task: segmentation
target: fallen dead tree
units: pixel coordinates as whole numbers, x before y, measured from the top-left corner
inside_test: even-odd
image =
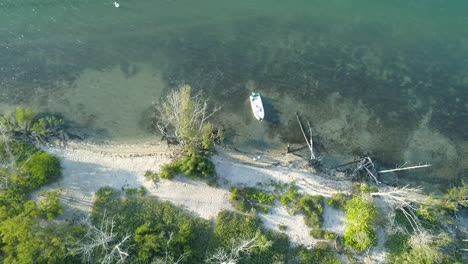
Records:
[[[122,239],[118,239],[117,235],[114,231],[114,221],[111,219],[104,218],[99,228],[87,223],[88,229],[83,240],[79,244],[75,250],[76,254],[81,255],[83,261],[87,263],[92,263],[96,262],[105,264],[118,263],[125,263],[125,261],[129,255],[128,251],[131,235],[125,235]]]
[[[411,188],[407,185],[402,187],[391,187],[389,186],[381,188],[378,192],[372,192],[370,196],[377,197],[381,197],[390,208],[390,213],[396,210],[400,210],[410,224],[414,232],[422,232],[421,224],[416,215],[415,212],[417,209],[415,205],[422,202],[413,198],[414,194],[421,193],[422,189],[421,187],[415,187]]]
[[[310,122],[306,123],[308,124],[309,132],[309,138],[307,138],[306,134],[302,125],[302,123],[297,112],[295,114],[300,127],[301,131],[303,135],[308,148],[310,152],[310,160],[315,160],[316,158],[315,153],[314,155],[313,145],[312,130],[310,124]]]
[[[354,161],[344,164],[338,166],[334,168],[336,168],[353,164],[357,163],[356,167],[353,171],[352,175],[355,176],[362,171],[378,185],[382,183],[379,179],[381,174],[399,171],[411,170],[430,167],[433,165],[427,164],[413,166],[409,166],[403,167],[408,163],[404,163],[403,165],[393,169],[382,170],[378,170],[372,159],[368,156],[364,156],[362,159]]]

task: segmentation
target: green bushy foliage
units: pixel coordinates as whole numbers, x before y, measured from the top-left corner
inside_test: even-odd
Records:
[[[215,171],[213,162],[207,157],[202,155],[192,155],[190,156],[185,156],[180,162],[180,168],[181,172],[190,177],[197,178],[207,178],[213,176]]]
[[[241,189],[235,188],[230,189],[230,200],[234,207],[238,210],[242,212],[249,212],[253,208],[257,209],[264,213],[269,213],[269,205],[273,204],[275,200],[275,195],[267,193],[254,188],[245,188]]]
[[[290,206],[290,203],[292,203],[300,199],[301,195],[298,191],[296,186],[292,185],[282,194],[280,199],[283,206],[288,207]]]
[[[92,214],[93,224],[99,227],[104,218],[113,219],[114,223],[114,231],[117,235],[116,239],[121,239],[127,234],[132,234],[131,242],[132,246],[129,250],[130,257],[127,260],[128,263],[148,263],[152,261],[161,260],[165,260],[167,242],[172,238],[167,249],[169,256],[176,260],[183,254],[186,254],[181,263],[203,263],[212,235],[209,222],[205,220],[195,217],[190,213],[167,202],[162,202],[153,197],[139,195],[137,190],[128,191],[125,195],[114,189],[106,187],[101,189],[97,192]],[[96,256],[98,260],[100,256]]]
[[[61,175],[61,170],[60,163],[59,159],[43,151],[39,151],[31,155],[28,161],[23,165],[25,177],[21,177],[21,180],[24,181],[24,185],[28,186],[33,189],[38,187],[44,184],[58,179]]]
[[[148,171],[145,171],[144,177],[148,180],[152,181],[154,184],[158,184],[160,182],[160,178],[159,174],[150,170],[146,170]]]
[[[375,186],[368,186],[368,185],[364,183],[360,185],[360,191],[364,193],[367,193],[378,192],[378,188]]]
[[[40,150],[32,144],[24,141],[17,140],[13,140],[8,143],[9,152],[10,151],[13,157],[12,157],[17,164],[17,167],[21,167],[25,161],[29,159],[29,157]],[[6,147],[4,142],[0,142],[0,159],[3,160],[8,161],[10,158],[7,153]]]
[[[417,264],[422,263],[426,264],[433,263],[455,263],[455,259],[450,259],[444,252],[442,247],[448,245],[452,239],[447,235],[441,235],[436,238],[432,238],[426,234],[422,233],[420,234],[414,234],[410,236],[405,236],[401,238],[396,238],[396,242],[406,242],[402,245],[398,246],[394,246],[393,251],[389,256],[389,260],[396,264]]]
[[[22,129],[26,131],[31,127],[31,124],[35,116],[34,112],[29,108],[25,108],[21,106],[20,106],[16,108],[15,114],[17,125]]]
[[[211,155],[213,151],[214,147],[214,137],[213,132],[214,128],[212,124],[210,123],[208,123],[204,125],[201,132],[201,146],[205,155]]]
[[[63,119],[52,116],[47,116],[49,117],[42,117],[35,121],[32,126],[31,131],[37,134],[42,136],[46,136],[50,131],[55,130],[63,126],[64,122]]]
[[[435,223],[437,220],[437,216],[435,211],[434,211],[432,207],[424,205],[421,205],[416,211],[417,216],[421,219],[430,223]]]
[[[0,255],[4,257],[3,263],[64,263],[74,258],[67,255],[67,248],[71,248],[82,234],[78,231],[81,226],[73,226],[66,224],[54,223],[50,222],[57,214],[63,212],[55,191],[47,193],[45,199],[38,203],[31,200],[26,201],[26,195],[24,195],[24,189],[14,188],[7,191],[9,193],[19,192],[17,201],[6,200],[2,200],[2,204],[7,203],[10,210],[6,212],[2,211],[2,220],[0,223]],[[2,197],[6,192],[1,192]],[[12,206],[16,209],[11,210]]]
[[[344,236],[345,244],[352,249],[361,252],[376,244],[377,240],[376,234],[373,226],[377,219],[378,215],[375,205],[374,205],[360,197],[355,197],[346,202],[345,209],[347,218],[346,225],[346,230]]]
[[[289,240],[285,234],[279,234],[263,228],[261,222],[254,216],[241,214],[233,212],[223,211],[217,216],[214,230],[215,238],[214,243],[216,248],[221,246],[229,250],[232,246],[234,241],[238,240],[240,238],[253,238],[257,232],[261,232],[258,240],[265,247],[256,248],[248,255],[242,255],[240,260],[238,263],[244,264],[251,263],[287,263],[288,255],[290,248]]]
[[[172,179],[176,174],[182,173],[192,178],[209,178],[215,174],[215,170],[213,162],[206,156],[196,153],[192,154],[186,155],[181,159],[168,164],[162,166],[160,173],[160,177],[166,179]]]
[[[12,134],[19,137],[16,138],[27,139],[29,134],[34,134],[37,136],[41,136],[45,137],[48,133],[61,128],[65,122],[62,119],[54,116],[47,116],[38,118],[31,108],[27,108],[20,106],[16,108],[15,113],[6,113],[0,116],[0,120],[6,129],[10,132],[16,132]],[[19,134],[19,136],[14,134]]]
[[[161,178],[166,179],[171,179],[179,173],[180,173],[180,166],[179,161],[176,161],[171,163],[163,165],[159,174]]]
[[[446,207],[452,210],[457,210],[457,207],[462,207],[467,208],[468,206],[468,184],[464,181],[462,179],[461,186],[457,187],[452,187],[444,197],[445,201]]]
[[[404,253],[408,248],[408,240],[410,236],[408,234],[404,234],[400,232],[397,232],[397,233],[390,235],[385,243],[386,248],[388,249],[390,254],[389,255],[388,260],[392,263],[396,262],[395,261],[395,257],[396,257]]]
[[[332,232],[325,232],[323,236],[323,238],[327,239],[328,240],[335,240],[337,238],[337,234],[336,234]]]
[[[329,244],[324,244],[318,243],[315,248],[309,250],[302,246],[300,246],[294,249],[293,258],[293,263],[304,264],[314,263],[329,264],[341,264],[341,261],[335,257],[332,249],[327,245]]]
[[[323,221],[323,209],[324,211],[323,197],[318,196],[304,195],[295,206],[297,212],[304,214],[304,219],[307,226],[311,227],[313,231],[311,234],[315,235],[319,235],[319,231],[322,225]]]
[[[42,215],[46,217],[47,219],[51,220],[55,219],[56,216],[64,213],[64,209],[63,208],[60,204],[59,195],[61,191],[61,189],[56,190],[40,193],[43,198],[38,204],[38,208]]]
[[[343,208],[346,201],[346,198],[344,194],[340,193],[335,193],[331,198],[327,198],[326,201],[328,205],[334,207],[332,208],[340,209],[338,208]]]
[[[243,215],[233,212],[223,211],[218,214],[216,221],[214,232],[215,234],[216,243],[224,247],[231,247],[233,239],[241,237],[254,237],[256,233],[261,227],[261,223],[259,219],[254,216],[247,215]]]

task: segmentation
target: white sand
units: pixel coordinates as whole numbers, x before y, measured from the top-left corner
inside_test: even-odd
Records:
[[[252,157],[234,152],[219,149],[213,159],[218,177],[219,187],[215,189],[200,181],[195,181],[182,177],[177,177],[172,180],[163,180],[156,186],[151,182],[145,180],[144,175],[145,170],[159,171],[162,165],[170,162],[176,149],[169,148],[164,144],[148,142],[144,144],[130,145],[95,145],[79,143],[72,143],[64,148],[49,148],[45,150],[59,157],[63,168],[63,177],[59,182],[43,187],[41,191],[54,188],[63,188],[62,199],[66,206],[66,217],[84,217],[90,212],[95,192],[101,187],[108,186],[119,189],[145,187],[150,194],[184,207],[199,216],[206,219],[213,219],[221,210],[234,210],[228,201],[229,189],[234,186],[254,186],[273,182],[288,183],[295,182],[301,192],[329,196],[337,192],[351,193],[352,185],[349,181],[337,181],[320,177],[306,170],[294,168],[302,162],[295,157],[288,155],[277,157]],[[293,242],[307,245],[311,245],[316,242],[309,234],[309,229],[304,223],[302,216],[292,216],[287,213],[286,209],[276,204],[268,215],[259,215],[267,227],[277,230],[280,225],[286,226],[286,232]],[[339,211],[327,209],[324,215],[325,220],[324,229],[343,234],[343,215]]]

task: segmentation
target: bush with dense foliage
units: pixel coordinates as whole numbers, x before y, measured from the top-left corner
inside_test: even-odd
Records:
[[[269,207],[273,204],[275,200],[275,195],[259,190],[255,188],[232,188],[230,191],[230,200],[234,207],[238,210],[242,212],[250,212],[254,208],[264,213],[269,213]]]
[[[58,158],[47,153],[42,151],[38,151],[32,155],[29,159],[23,166],[24,172],[24,176],[23,180],[26,181],[26,185],[30,186],[32,188],[36,188],[40,186],[49,182],[57,180],[61,175],[60,160],[59,162]]]
[[[157,259],[165,259],[166,247],[170,256],[177,260],[184,253],[184,260],[180,263],[202,263],[211,237],[209,222],[193,216],[188,212],[173,205],[167,202],[162,202],[155,198],[143,196],[139,195],[137,191],[129,190],[123,197],[119,191],[107,187],[101,189],[97,192],[92,214],[93,224],[98,227],[104,219],[112,219],[115,225],[114,229],[118,239],[122,239],[125,235],[130,234],[132,246],[129,251],[130,257],[127,259],[128,263],[148,263]],[[94,258],[99,259],[103,258],[98,254]],[[170,238],[171,242],[167,245]]]
[[[449,192],[444,197],[446,207],[453,210],[457,210],[459,208],[457,207],[467,208],[468,206],[468,184],[464,181],[462,179],[461,186],[457,187],[453,187],[447,191]]]
[[[186,155],[181,159],[168,164],[163,165],[159,174],[161,178],[167,179],[171,179],[178,174],[183,174],[188,176],[192,178],[208,178],[214,175],[215,171],[213,162],[206,156],[198,154],[193,154],[191,155]]]
[[[326,201],[327,205],[328,205],[336,209],[343,208],[345,204],[346,200],[346,196],[342,193],[335,193],[331,198],[327,198]]]
[[[69,249],[77,242],[83,231],[80,225],[72,225],[68,223],[56,223],[52,221],[56,215],[61,214],[63,210],[58,199],[59,190],[44,193],[41,201],[37,202],[29,199],[30,193],[45,184],[58,178],[60,174],[60,165],[58,159],[40,150],[28,143],[20,141],[9,141],[7,147],[5,142],[0,143],[0,159],[11,165],[0,170],[0,176],[8,182],[0,191],[0,261],[4,263],[73,263],[76,259],[70,254]],[[21,127],[28,127],[28,112],[20,113]]]
[[[345,244],[352,249],[361,252],[368,249],[377,243],[377,239],[374,225],[377,219],[378,215],[375,205],[368,201],[360,197],[354,197],[350,200],[348,200],[345,206],[346,218],[346,228],[344,236]]]

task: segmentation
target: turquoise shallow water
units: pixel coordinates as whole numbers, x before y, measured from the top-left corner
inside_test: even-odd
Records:
[[[115,8],[112,1],[70,0],[33,1],[29,0],[1,0],[0,5],[0,107],[5,110],[19,104],[30,105],[38,111],[60,112],[83,133],[97,138],[127,141],[149,136],[144,117],[153,102],[169,90],[187,82],[196,90],[202,90],[210,100],[223,106],[223,111],[214,118],[230,132],[229,142],[244,149],[262,152],[272,149],[284,149],[287,143],[302,144],[302,138],[293,113],[297,111],[312,124],[318,151],[331,163],[338,163],[367,152],[388,167],[408,162],[414,163],[427,162],[435,165],[430,170],[400,174],[400,179],[415,179],[420,183],[442,183],[446,185],[468,176],[468,29],[467,1],[344,1],[302,1],[144,0],[118,1],[121,7]],[[260,92],[264,97],[267,114],[266,122],[257,122],[249,110],[248,95],[253,91]]]

